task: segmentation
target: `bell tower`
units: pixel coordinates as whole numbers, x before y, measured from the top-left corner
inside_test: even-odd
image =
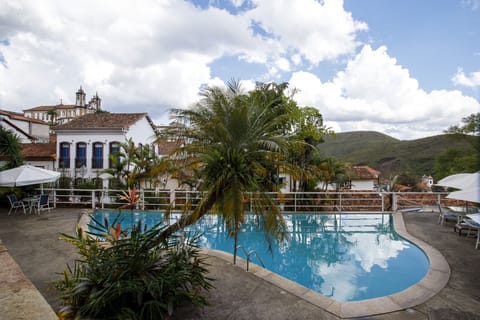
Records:
[[[80,89],[76,92],[76,104],[74,105],[81,107],[85,107],[85,101],[86,95],[81,86],[80,85]]]

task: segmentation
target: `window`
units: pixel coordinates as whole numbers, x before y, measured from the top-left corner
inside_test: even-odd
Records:
[[[76,146],[76,157],[75,166],[76,168],[80,168],[83,166],[87,167],[86,166],[86,143],[82,142],[78,142]]]
[[[103,168],[103,144],[99,142],[97,142],[93,144],[93,153],[92,164],[92,168],[100,169]]]
[[[70,144],[65,142],[64,142],[60,144],[60,150],[59,167],[62,168],[70,168]]]
[[[112,168],[113,168],[112,156],[113,157],[117,160],[118,163],[120,160],[120,143],[118,142],[111,142],[110,145],[109,155],[110,153],[109,162],[109,167]]]

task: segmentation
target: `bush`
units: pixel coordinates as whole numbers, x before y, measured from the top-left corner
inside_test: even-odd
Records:
[[[97,232],[88,234],[102,237],[105,241],[101,242],[83,233],[80,228],[76,237],[63,234],[63,239],[77,247],[80,258],[71,269],[68,265],[62,279],[54,284],[62,293],[62,309],[58,312],[61,319],[97,318],[106,319],[163,319],[170,318],[178,306],[187,303],[206,306],[207,302],[201,291],[211,289],[211,279],[207,278],[204,259],[200,257],[197,244],[198,235],[184,239],[179,236],[172,236],[165,242],[159,243],[158,238],[161,232],[167,227],[158,225],[142,232],[142,222],[132,228],[128,238],[116,220],[110,227],[107,220],[103,224],[95,220]]]

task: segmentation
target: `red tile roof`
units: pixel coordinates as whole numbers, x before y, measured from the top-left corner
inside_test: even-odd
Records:
[[[168,155],[172,153],[179,147],[183,144],[183,142],[179,140],[171,141],[165,140],[161,140],[158,142],[159,154],[162,155]]]
[[[87,114],[80,117],[75,118],[71,121],[67,123],[53,127],[54,130],[65,129],[74,129],[97,128],[127,128],[134,124],[144,117],[147,117],[148,122],[152,122],[149,118],[147,113],[96,113],[94,114]]]
[[[367,166],[352,166],[350,174],[351,178],[356,179],[366,180],[377,179],[379,178],[380,172]]]
[[[27,160],[56,160],[56,144],[52,143],[34,143],[32,144],[21,144],[22,153],[23,157]]]
[[[68,109],[83,108],[75,105],[53,105],[51,106],[39,106],[28,109],[23,110],[24,112],[29,111],[48,111],[54,109]]]
[[[0,110],[0,115],[3,115],[8,117],[13,120],[25,121],[35,123],[43,124],[48,125],[48,123],[44,121],[32,118],[26,117],[22,114],[10,111],[2,110]]]

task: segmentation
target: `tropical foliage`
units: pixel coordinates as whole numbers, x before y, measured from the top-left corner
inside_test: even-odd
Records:
[[[62,294],[62,308],[59,312],[59,319],[170,319],[177,308],[183,304],[205,305],[207,302],[202,292],[211,288],[211,281],[207,278],[204,259],[200,256],[197,244],[197,236],[189,237],[171,236],[166,240],[159,242],[157,237],[166,229],[159,224],[145,231],[141,222],[133,226],[130,232],[121,229],[120,221],[116,220],[110,225],[108,221],[102,222],[94,220],[95,233],[85,234],[80,228],[76,236],[64,235],[62,239],[74,245],[78,250],[79,258],[72,268],[68,267],[63,274],[63,279],[55,283],[56,287]],[[104,243],[94,239],[91,235],[104,239]]]
[[[288,84],[258,84],[255,90],[245,94],[238,82],[232,82],[226,89],[215,87],[206,88],[199,103],[192,110],[174,110],[174,122],[167,133],[186,142],[173,156],[177,159],[184,159],[182,171],[196,172],[200,182],[198,187],[205,194],[193,211],[184,215],[179,223],[166,230],[166,236],[184,226],[195,222],[210,210],[222,215],[230,234],[234,239],[234,264],[236,260],[236,252],[240,227],[245,220],[244,202],[248,200],[254,203],[253,210],[258,222],[264,229],[267,241],[280,240],[286,237],[286,226],[279,209],[265,192],[278,190],[278,172],[294,172],[297,166],[289,160],[289,154],[295,150],[313,148],[297,133],[316,128],[316,124],[302,113],[291,97],[284,95]]]
[[[17,135],[6,129],[0,126],[0,156],[4,156],[7,158],[7,162],[3,169],[7,169],[14,168],[20,166],[23,162],[23,157],[21,151],[20,141]]]
[[[160,158],[151,145],[138,145],[137,147],[131,138],[120,145],[119,153],[110,155],[110,160],[112,164],[112,168],[103,171],[113,175],[119,185],[115,187],[122,189],[125,188],[130,188],[133,186],[141,186],[149,183],[155,186],[160,183],[159,178],[168,168],[168,163]]]

